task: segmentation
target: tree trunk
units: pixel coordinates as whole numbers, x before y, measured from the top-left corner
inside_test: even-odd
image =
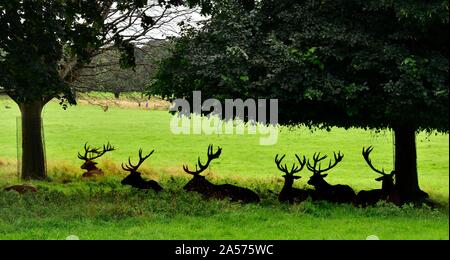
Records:
[[[395,156],[396,188],[398,191],[403,202],[415,202],[420,201],[428,197],[428,194],[420,190],[419,185],[417,167],[416,142],[415,128],[402,126],[394,128],[395,138]]]
[[[21,176],[23,180],[36,179],[41,180],[46,178],[46,169],[44,147],[42,136],[42,110],[45,103],[37,101],[30,103],[20,103],[19,105],[22,117],[22,174]]]

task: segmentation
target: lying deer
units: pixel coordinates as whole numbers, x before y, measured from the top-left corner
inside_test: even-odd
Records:
[[[15,191],[21,194],[24,194],[28,192],[36,192],[38,191],[37,187],[34,186],[29,184],[24,184],[20,185],[17,185],[9,186],[3,189],[6,191]]]
[[[310,191],[294,188],[293,187],[294,181],[301,178],[300,176],[295,176],[294,174],[302,171],[306,163],[306,157],[301,158],[297,155],[295,155],[300,165],[300,167],[294,164],[290,170],[288,170],[287,164],[281,165],[282,160],[286,157],[284,154],[280,159],[278,153],[275,158],[275,162],[278,168],[282,172],[286,174],[282,176],[285,180],[284,185],[277,199],[281,202],[297,203],[305,200],[311,195]]]
[[[222,150],[223,149],[219,147],[217,151],[213,154],[213,146],[209,144],[208,151],[208,159],[207,163],[203,165],[198,157],[198,163],[196,166],[196,170],[194,171],[189,170],[187,165],[183,166],[184,171],[194,177],[184,186],[184,190],[192,192],[197,192],[201,194],[206,198],[227,199],[236,202],[241,201],[239,202],[248,203],[259,202],[260,200],[259,196],[254,192],[248,189],[235,186],[230,184],[216,185],[208,181],[205,177],[200,175],[204,171],[208,168],[212,160],[219,158]]]
[[[394,184],[395,171],[393,171],[389,174],[386,174],[383,168],[381,171],[375,168],[372,163],[371,159],[369,158],[370,154],[374,150],[371,146],[366,149],[363,147],[362,154],[366,162],[372,170],[383,176],[375,179],[377,181],[382,181],[382,188],[380,189],[369,190],[367,191],[363,190],[358,193],[355,199],[355,204],[363,206],[369,206],[374,205],[378,202],[383,200],[384,201],[391,202],[395,204],[400,204],[400,198]]]
[[[137,171],[142,164],[142,163],[146,161],[154,152],[154,150],[150,152],[147,156],[143,157],[142,155],[144,150],[140,149],[139,152],[139,162],[136,166],[131,163],[131,158],[129,158],[128,163],[125,167],[123,163],[122,165],[122,169],[126,171],[131,173],[121,181],[122,186],[123,185],[129,185],[135,188],[149,190],[147,189],[152,189],[158,192],[162,191],[163,189],[157,182],[152,180],[148,181],[144,180],[141,176],[141,173]]]
[[[328,176],[328,174],[321,174],[328,171],[335,167],[339,162],[341,162],[344,156],[339,152],[338,154],[334,153],[334,163],[330,160],[328,167],[323,169],[321,167],[321,162],[327,158],[327,155],[321,157],[319,153],[315,153],[313,157],[313,163],[312,165],[308,159],[307,167],[313,174],[307,183],[315,187],[315,191],[314,191],[312,196],[313,200],[324,200],[332,202],[341,203],[352,203],[356,195],[353,189],[346,185],[332,185],[327,182],[324,178]]]
[[[116,149],[108,143],[107,145],[103,145],[103,149],[104,150],[100,151],[100,148],[92,148],[86,143],[84,147],[85,152],[82,156],[79,152],[77,157],[81,160],[85,161],[83,165],[80,168],[87,171],[81,176],[84,177],[89,177],[100,176],[104,174],[103,171],[95,165],[99,164],[93,161],[101,157],[108,152],[114,151]]]

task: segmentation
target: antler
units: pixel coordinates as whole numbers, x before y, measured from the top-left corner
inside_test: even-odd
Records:
[[[108,152],[114,151],[115,149],[108,141],[107,145],[103,145],[103,149],[100,153],[99,148],[95,148],[91,150],[91,153],[96,155],[90,157],[89,160],[94,160],[99,158]]]
[[[85,152],[84,156],[79,153],[78,154],[78,158],[81,160],[87,161],[88,159],[88,157],[87,156],[90,150],[90,146],[88,146],[88,142],[87,144],[86,142],[84,146]]]
[[[307,167],[308,169],[316,175],[320,175],[322,173],[330,170],[335,167],[338,163],[342,161],[344,155],[339,151],[337,155],[334,151],[334,162],[333,164],[331,159],[328,166],[328,167],[324,169],[321,169],[321,162],[327,158],[329,156],[325,155],[321,157],[319,153],[314,153],[313,158],[314,163],[312,166],[308,158]]]
[[[218,147],[218,149],[214,154],[213,151],[213,145],[209,145],[208,148],[208,160],[206,164],[204,166],[201,162],[200,157],[198,159],[198,163],[196,166],[196,170],[194,171],[190,171],[187,165],[184,165],[183,168],[186,173],[193,175],[198,175],[209,167],[209,163],[210,164],[212,160],[219,158],[222,150],[222,148]]]
[[[365,160],[371,169],[376,172],[384,176],[387,175],[383,168],[381,171],[375,168],[372,163],[371,159],[369,158],[370,154],[373,150],[373,148],[374,147],[370,146],[366,149],[367,148],[363,147],[362,154]]]
[[[300,164],[300,167],[299,167],[294,163],[290,171],[287,168],[287,164],[281,165],[282,160],[284,159],[286,155],[284,155],[280,158],[278,160],[278,155],[279,157],[278,153],[275,158],[275,162],[279,170],[287,174],[288,175],[293,176],[294,174],[299,172],[303,170],[303,169],[306,164],[306,157],[304,156],[302,161],[296,153],[295,155],[297,159]]]
[[[139,162],[137,165],[133,165],[131,161],[131,157],[129,157],[128,161],[128,165],[124,165],[122,162],[122,169],[126,171],[133,172],[133,171],[137,171],[140,166],[141,166],[143,162],[149,158],[154,152],[156,150],[152,150],[148,155],[144,157],[142,156],[143,152],[143,151],[142,147],[139,151]]]
[[[100,152],[99,150],[101,149],[97,148],[90,148],[92,147],[88,146],[88,143],[85,143],[84,147],[85,153],[86,154],[82,155],[79,152],[78,154],[78,158],[85,161],[91,161],[97,159],[102,156],[107,152],[113,151],[116,149],[109,143],[109,141],[107,145],[103,145],[103,151]],[[88,156],[91,154],[93,156]]]

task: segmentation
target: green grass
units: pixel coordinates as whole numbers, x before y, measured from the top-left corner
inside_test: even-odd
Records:
[[[170,116],[167,112],[112,108],[107,112],[96,106],[76,106],[64,111],[54,102],[45,108],[44,115],[47,157],[53,182],[36,182],[42,191],[37,194],[22,196],[4,192],[0,192],[0,238],[25,239],[62,239],[73,233],[84,239],[314,239],[364,239],[369,235],[376,235],[383,239],[448,239],[448,198],[449,186],[448,135],[420,133],[417,138],[420,184],[441,206],[437,209],[419,208],[398,208],[387,205],[366,209],[326,204],[303,203],[299,205],[280,205],[268,190],[278,192],[283,183],[273,161],[274,155],[278,153],[288,154],[288,162],[293,162],[293,153],[310,156],[317,151],[329,154],[340,149],[345,155],[344,161],[328,176],[329,182],[349,184],[357,190],[379,187],[379,183],[374,181],[376,174],[371,172],[361,157],[362,146],[374,145],[375,149],[372,156],[374,164],[387,170],[392,169],[392,134],[388,130],[378,133],[356,129],[346,130],[335,128],[330,132],[320,131],[312,132],[306,128],[291,130],[283,128],[275,146],[259,146],[259,136],[249,135],[240,136],[232,135],[173,135],[169,129]],[[204,158],[208,143],[223,146],[222,157],[212,164],[210,178],[215,182],[233,182],[256,190],[263,198],[261,205],[242,205],[220,201],[202,201],[198,196],[184,193],[181,188],[187,180],[181,169],[182,163],[192,165],[200,154]],[[16,119],[20,113],[10,100],[0,99],[0,186],[19,182],[16,178]],[[148,176],[161,181],[164,187],[171,191],[160,194],[137,192],[120,186],[119,181],[124,175],[119,169],[121,162],[125,162],[130,154],[135,158],[140,147],[146,150],[156,149],[156,153],[150,158],[143,170]],[[86,141],[94,145],[101,145],[109,140],[117,147],[117,151],[100,160],[100,164],[111,176],[100,180],[87,182],[79,179],[81,162],[75,157]],[[304,186],[309,175],[305,170],[297,186]],[[6,103],[12,105],[13,109],[4,109]],[[175,176],[175,183],[169,176]]]
[[[59,178],[55,178],[55,183],[40,183],[41,192],[22,196],[9,192],[0,192],[0,239],[63,239],[72,234],[84,239],[282,239],[365,239],[370,235],[375,235],[382,239],[448,239],[448,214],[442,209],[414,208],[407,206],[400,208],[388,205],[381,205],[375,208],[360,209],[349,206],[337,206],[326,203],[316,203],[306,202],[299,205],[283,205],[278,203],[275,195],[263,193],[263,202],[259,205],[243,205],[216,200],[204,201],[198,195],[185,193],[180,189],[186,180],[182,179],[171,180],[166,178],[162,182],[166,188],[165,192],[157,194],[151,191],[147,193],[120,187],[118,176],[113,176],[98,182],[73,179],[67,184],[58,184]],[[271,183],[246,184],[260,192],[272,186]]]

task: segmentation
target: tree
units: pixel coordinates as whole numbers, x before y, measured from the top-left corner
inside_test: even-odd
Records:
[[[118,48],[120,55],[120,64],[122,68],[133,67],[135,63],[134,50],[134,42],[148,38],[150,30],[160,28],[161,24],[178,17],[178,6],[185,4],[191,7],[198,5],[206,12],[210,7],[210,1],[190,0],[160,0],[156,1],[136,0],[99,1],[73,0],[0,0],[0,85],[19,106],[22,116],[22,179],[42,179],[46,177],[43,143],[41,129],[42,124],[41,119],[42,109],[51,99],[58,98],[64,107],[75,102],[72,85],[82,69],[94,57],[110,48]]]
[[[181,38],[176,41],[172,56],[164,61],[149,92],[169,97],[184,97],[191,102],[192,90],[201,90],[203,96],[214,97],[222,101],[227,98],[279,98],[279,119],[282,124],[303,124],[314,127],[327,128],[334,126],[347,128],[356,127],[367,129],[392,129],[395,134],[395,158],[396,186],[405,202],[421,200],[428,195],[419,189],[417,167],[415,133],[422,130],[448,132],[448,45],[448,1],[423,1],[327,0],[282,1],[268,0],[258,1],[254,8],[244,9],[235,0],[228,0],[216,6],[211,19],[200,29],[188,29]]]

